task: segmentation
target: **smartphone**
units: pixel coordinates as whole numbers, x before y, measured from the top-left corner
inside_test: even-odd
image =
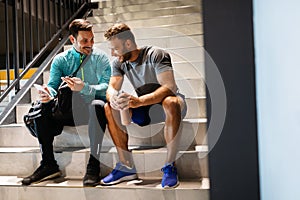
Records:
[[[34,84],[34,87],[39,91],[41,91],[49,95],[49,93],[45,90],[43,86],[36,84]]]

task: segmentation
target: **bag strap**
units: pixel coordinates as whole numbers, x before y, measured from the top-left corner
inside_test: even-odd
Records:
[[[76,76],[76,75],[80,68],[84,66],[86,64],[92,53],[91,51],[90,55],[89,53],[80,64],[78,68],[73,72],[71,76],[73,77]]]
[[[84,66],[89,59],[92,53],[91,51],[90,55],[89,53],[80,64],[76,70],[69,76],[71,77],[75,77],[77,72],[78,72],[80,68]],[[61,88],[67,87],[66,81],[65,83],[63,80],[58,88],[58,90]],[[56,97],[58,95],[57,93]]]

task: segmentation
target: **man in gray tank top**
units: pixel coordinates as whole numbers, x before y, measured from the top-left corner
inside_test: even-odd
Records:
[[[175,162],[180,135],[177,134],[182,119],[186,113],[186,105],[184,95],[180,94],[176,85],[174,77],[170,55],[162,49],[156,47],[146,46],[138,49],[134,35],[130,29],[126,24],[115,24],[105,32],[105,37],[110,43],[111,53],[115,58],[112,63],[113,72],[109,84],[107,92],[107,98],[108,102],[105,106],[105,111],[108,122],[108,128],[112,139],[117,149],[120,161],[112,172],[100,181],[102,185],[111,185],[137,178],[137,173],[133,162],[132,155],[128,148],[128,137],[125,126],[133,122],[141,126],[145,126],[150,124],[165,121],[164,136],[167,146],[167,154],[166,163],[162,170],[164,173],[161,184],[163,188],[171,187],[175,187],[179,184]],[[133,86],[137,95],[137,97],[121,91],[123,80],[125,75]],[[154,116],[149,114],[150,109],[159,104],[160,109],[154,112]]]

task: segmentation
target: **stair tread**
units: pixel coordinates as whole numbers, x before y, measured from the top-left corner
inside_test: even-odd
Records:
[[[107,4],[113,2],[109,0],[108,1],[104,0],[106,1],[101,0],[103,1],[95,1],[104,4],[102,5],[98,5],[101,6],[97,9],[102,9],[109,8],[114,7],[112,8],[124,7],[141,6],[142,8],[145,6],[150,5],[154,2],[149,1],[145,1],[141,2],[137,1],[120,1],[116,4],[115,4],[112,6],[111,4]],[[183,4],[179,3],[181,2],[177,0],[159,0],[155,2],[156,4],[171,3],[175,3],[175,5],[183,5]],[[191,4],[191,1],[188,1],[190,2],[184,4],[184,5],[188,4],[188,5],[199,6],[200,2],[201,1],[197,1],[193,0]],[[93,0],[92,1],[93,3]]]
[[[39,153],[40,151],[39,147],[0,147],[0,154],[3,153]],[[132,153],[164,153],[168,150],[167,149],[166,147],[162,147],[158,148],[152,147],[129,146],[129,149],[132,150]],[[89,151],[89,148],[79,147],[54,147],[54,151],[57,152],[69,152],[84,153]],[[178,152],[180,153],[196,153],[207,152],[208,150],[208,146],[206,145],[197,145],[196,144],[195,149],[189,150],[184,150]],[[115,147],[103,147],[102,152],[105,153],[113,153],[117,152]]]
[[[132,14],[138,13],[153,12],[158,12],[169,13],[165,11],[171,10],[174,14],[190,12],[194,13],[196,12],[200,12],[200,6],[198,5],[165,5],[160,5],[160,7],[157,7],[153,8],[153,3],[146,3],[148,4],[139,5],[115,6],[114,8],[108,7],[110,8],[102,8],[94,9],[93,16],[99,16],[116,15],[120,15],[129,13]]]
[[[186,99],[194,99],[192,100],[197,99],[206,99],[206,96],[204,96],[198,95],[200,96],[195,96],[190,97],[188,96],[184,98]],[[178,78],[177,80],[181,81],[184,80],[199,80],[199,78]],[[20,103],[16,106],[31,106],[31,103]]]
[[[144,21],[148,23],[152,22],[153,23],[148,26],[151,27],[163,27],[167,26],[167,27],[180,25],[187,24],[192,24],[199,23],[199,24],[203,23],[200,13],[188,13],[184,14],[177,14],[175,15],[173,14],[161,16],[152,16],[151,18],[147,18],[143,19]],[[107,16],[95,16],[87,19],[92,23],[95,24],[103,23],[104,26],[112,23],[116,23],[116,21],[112,19],[113,17],[114,16],[109,16],[105,15]],[[123,22],[128,24],[139,23],[141,22],[141,19],[122,19]],[[178,21],[179,17],[181,19],[186,19],[186,21]],[[158,22],[153,20],[158,20],[162,22],[158,23],[156,23]],[[163,22],[167,21],[171,21],[172,22],[165,23]],[[189,20],[185,18],[190,18]]]
[[[189,119],[184,119],[181,121],[188,123],[205,123],[207,122],[207,118],[187,118]],[[0,125],[0,129],[2,128],[17,127],[25,127],[25,124],[23,123],[18,122],[20,123],[15,123],[4,125]],[[30,104],[19,104],[19,106],[30,106]],[[200,97],[197,99],[204,99],[202,98],[206,99],[204,97]],[[160,122],[163,123],[165,122]],[[193,99],[192,97],[191,99]]]
[[[180,179],[180,183],[178,187],[170,189],[163,189],[161,186],[161,179],[145,179],[138,181],[123,182],[119,184],[111,186],[103,186],[99,185],[95,187],[83,187],[81,179],[62,177],[55,179],[42,182],[38,184],[33,184],[29,186],[22,186],[21,181],[22,179],[15,176],[0,176],[0,186],[3,191],[4,199],[11,199],[16,200],[21,198],[30,200],[41,199],[50,200],[54,199],[58,200],[69,199],[100,199],[110,199],[114,200],[118,199],[129,200],[136,200],[141,199],[148,200],[164,198],[165,199],[173,199],[182,200],[186,199],[193,200],[200,199],[205,200],[209,200],[209,178],[203,178],[202,181],[198,180],[184,180]]]
[[[41,155],[39,147],[34,147],[12,148],[6,147],[8,148],[0,148],[0,155],[1,159],[6,161],[0,166],[0,175],[5,176],[13,176],[24,177],[31,173],[38,167],[41,159]],[[208,146],[202,146],[190,150],[184,149],[179,151],[176,159],[179,178],[188,179],[200,179],[204,177],[208,177],[207,166]],[[143,178],[161,178],[161,168],[165,163],[165,158],[167,154],[166,147],[158,148],[149,148],[141,150],[142,149],[136,150],[133,146],[128,149],[133,149],[132,154],[139,176]],[[85,147],[79,148],[70,148],[62,147],[60,148],[54,148],[55,157],[64,175],[74,178],[82,178],[84,175],[87,161],[90,154],[90,149]],[[117,160],[117,152],[115,147],[110,147],[101,149],[101,172],[104,176],[111,172],[112,168],[116,165]],[[18,163],[22,163],[22,165],[15,165],[16,161]]]
[[[83,187],[82,183],[82,179],[75,178],[69,177],[61,177],[56,179],[40,182],[42,183],[33,184],[29,186],[22,186],[21,181],[23,179],[16,176],[0,176],[0,186],[10,186],[33,187],[54,187],[65,188],[63,187],[74,188]],[[160,184],[162,180],[158,179],[140,179],[127,182],[123,182],[119,184],[111,186],[103,186],[99,185],[94,188],[96,189],[114,189],[118,188],[131,189],[162,189]],[[180,180],[180,185],[175,190],[188,189],[198,189],[209,190],[209,178],[203,178],[202,181],[198,180]]]

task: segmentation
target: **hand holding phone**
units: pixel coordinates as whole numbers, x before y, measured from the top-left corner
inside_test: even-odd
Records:
[[[34,84],[34,86],[38,91],[40,99],[40,100],[42,103],[46,103],[48,102],[52,99],[54,98],[52,97],[51,97],[50,93],[47,87],[46,86],[42,86],[37,84]]]
[[[42,85],[34,84],[34,86],[37,90],[49,95],[51,95],[49,93]]]

